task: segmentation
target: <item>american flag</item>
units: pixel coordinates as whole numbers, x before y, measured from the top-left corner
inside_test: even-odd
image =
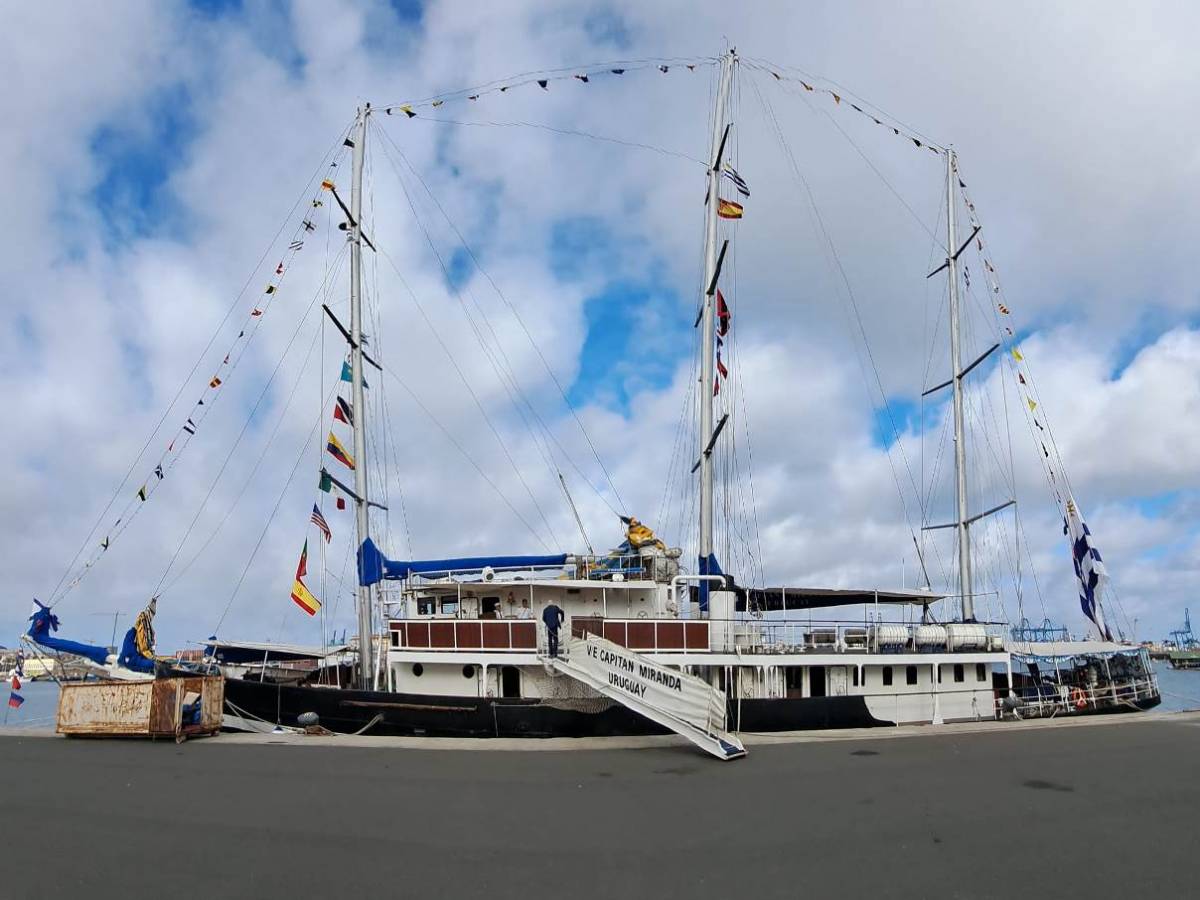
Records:
[[[331,539],[331,531],[325,519],[318,506],[315,503],[310,520],[313,524],[317,525],[323,534],[327,544]]]

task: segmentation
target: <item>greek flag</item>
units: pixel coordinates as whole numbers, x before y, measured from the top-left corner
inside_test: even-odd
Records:
[[[1091,533],[1083,519],[1072,497],[1068,496],[1066,506],[1067,515],[1064,524],[1064,532],[1071,542],[1075,573],[1079,584],[1080,600],[1082,611],[1095,625],[1104,640],[1112,640],[1111,632],[1105,622],[1099,595],[1109,576],[1100,554],[1093,544]]]

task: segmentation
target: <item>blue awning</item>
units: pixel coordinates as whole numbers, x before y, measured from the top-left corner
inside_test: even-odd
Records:
[[[385,558],[369,537],[360,548],[358,555],[359,584],[364,586],[374,584],[382,580],[402,580],[414,574],[426,574],[479,571],[488,567],[495,569],[507,569],[562,566],[566,564],[568,554],[525,556],[488,556],[444,559],[399,561]]]

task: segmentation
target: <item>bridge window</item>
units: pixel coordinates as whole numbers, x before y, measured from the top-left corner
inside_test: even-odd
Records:
[[[915,685],[918,683],[917,674],[917,666],[911,665],[906,667],[906,683],[909,685]]]
[[[882,684],[885,686],[891,686],[893,683],[893,670],[891,666],[886,666],[882,668]]]
[[[976,666],[977,681],[982,682],[987,681],[986,665],[982,663],[978,663]]]
[[[961,683],[965,681],[964,664],[955,664],[953,673],[954,675],[954,681],[957,683]]]

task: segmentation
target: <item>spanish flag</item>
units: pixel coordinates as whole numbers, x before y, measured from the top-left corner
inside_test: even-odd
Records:
[[[352,470],[356,467],[353,457],[349,454],[333,432],[330,431],[327,441],[327,451],[337,460]]]
[[[291,599],[309,615],[314,617],[321,607],[321,603],[307,588],[303,583],[300,578],[295,578],[291,593]]]
[[[736,202],[719,198],[717,213],[720,218],[729,219],[741,219],[743,214],[743,209],[742,205]]]

